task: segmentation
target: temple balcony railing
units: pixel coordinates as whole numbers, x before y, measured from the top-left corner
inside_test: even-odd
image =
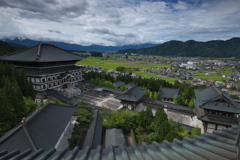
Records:
[[[57,82],[64,83],[63,80],[64,79],[55,79],[55,80],[40,82],[32,82],[32,84],[36,84],[40,85],[53,83]],[[73,81],[81,81],[83,79],[82,76],[76,76],[72,78],[81,78]],[[69,82],[71,81],[67,81],[65,82]]]
[[[76,81],[73,81],[69,82],[71,81],[64,82],[60,84],[55,85],[46,87],[44,88],[41,86],[41,88],[34,88],[35,91],[46,91],[48,89],[53,89],[60,88],[65,84],[74,84],[79,82],[83,80],[74,80]],[[41,85],[46,85],[47,84],[43,84]]]

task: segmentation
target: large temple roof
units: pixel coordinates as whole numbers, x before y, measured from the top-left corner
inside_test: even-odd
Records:
[[[0,60],[15,62],[52,62],[71,61],[77,61],[83,59],[83,58],[78,55],[66,51],[51,44],[44,44],[40,43],[37,45],[22,51],[20,51],[16,53],[10,54],[0,57]]]

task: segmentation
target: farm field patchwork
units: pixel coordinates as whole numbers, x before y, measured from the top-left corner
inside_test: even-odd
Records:
[[[91,57],[87,58],[77,62],[78,65],[82,65],[95,66],[99,67],[103,69],[116,69],[116,67],[122,66],[128,68],[135,68],[144,69],[153,68],[151,67],[158,68],[169,67],[169,65],[154,64],[152,63],[145,62],[131,61],[127,61],[123,59],[119,59],[113,60],[112,59],[108,60],[103,60],[99,58],[96,58]]]
[[[144,69],[155,68],[165,68],[170,66],[168,65],[156,64],[152,63],[135,61],[130,61],[123,59],[111,59],[105,60],[102,58],[89,57],[77,62],[78,65],[84,65],[100,67],[100,68],[109,70],[110,69],[115,69],[120,66],[127,68],[137,68],[140,70],[138,71],[133,71],[133,73],[135,73],[138,75],[140,75],[145,78],[157,77],[157,78],[161,79],[174,83],[174,81],[178,79],[179,78],[171,78],[163,76],[158,76],[154,74],[145,72],[143,72]],[[197,74],[197,76],[192,76],[192,78],[202,79],[206,79],[210,80],[211,79],[215,81],[223,81],[227,79],[220,76],[224,73],[224,71],[226,75],[226,73],[230,73],[229,70],[224,69],[223,72],[223,73],[211,72],[204,72],[192,71],[192,72]],[[210,73],[210,76],[206,75],[206,73]]]

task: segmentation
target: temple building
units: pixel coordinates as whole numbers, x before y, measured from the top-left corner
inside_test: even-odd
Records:
[[[140,88],[136,85],[131,88],[123,92],[119,95],[114,98],[121,100],[121,102],[124,107],[128,107],[130,110],[134,110],[136,107],[140,102],[146,91],[146,90]]]
[[[159,90],[159,91],[161,95],[163,100],[166,101],[173,101],[174,97],[177,95],[181,95],[180,90],[181,89],[171,88],[165,87],[161,87]]]
[[[198,119],[202,121],[203,125],[204,132],[212,133],[215,130],[220,130],[223,128],[227,128],[233,125],[237,125],[238,121],[237,116],[240,112],[240,106],[232,100],[232,98],[226,93],[219,90],[215,85],[212,85],[204,89],[196,90],[195,91],[196,98],[195,101],[195,111]]]
[[[17,69],[23,69],[26,73],[29,79],[33,84],[34,89],[37,93],[45,91],[48,89],[53,89],[59,91],[70,86],[77,86],[78,82],[82,80],[82,67],[75,65],[76,62],[83,59],[83,58],[73,53],[68,52],[58,47],[53,45],[52,43],[48,44],[44,44],[39,41],[39,44],[25,50],[15,53],[6,55],[1,57],[0,60],[9,62],[13,64]]]

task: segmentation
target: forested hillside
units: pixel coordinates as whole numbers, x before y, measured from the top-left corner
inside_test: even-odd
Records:
[[[36,108],[36,105],[34,100],[35,96],[35,93],[31,82],[27,80],[27,76],[23,70],[15,70],[15,69],[12,64],[4,63],[0,63],[0,136],[2,135],[12,127],[21,121],[22,118],[26,116]]]
[[[5,55],[11,53],[13,53],[21,50],[27,47],[16,44],[13,44],[1,41],[0,42],[0,56]]]
[[[170,56],[191,57],[211,57],[224,58],[233,57],[240,58],[240,38],[233,38],[225,41],[219,40],[210,41],[206,42],[198,42],[193,40],[185,41],[187,42],[175,41],[170,41],[163,43],[163,44],[148,48],[134,49],[121,50],[116,53],[122,54],[127,53],[132,53],[144,55],[149,55]]]

